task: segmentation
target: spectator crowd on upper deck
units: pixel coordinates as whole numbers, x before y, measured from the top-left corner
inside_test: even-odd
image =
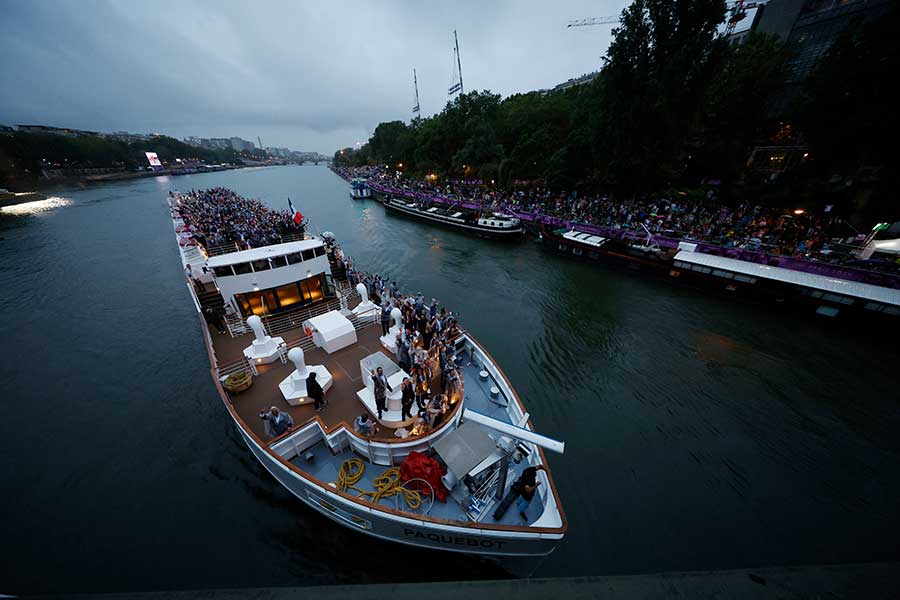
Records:
[[[289,210],[273,210],[258,200],[245,198],[226,188],[211,188],[204,190],[192,190],[186,193],[170,193],[174,212],[183,220],[195,240],[209,252],[212,247],[228,246],[230,250],[257,247],[280,242],[292,234],[303,234],[303,223],[297,224]]]

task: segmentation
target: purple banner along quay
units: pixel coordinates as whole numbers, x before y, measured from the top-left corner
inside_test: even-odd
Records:
[[[785,256],[775,255],[739,248],[729,248],[705,242],[654,234],[651,239],[662,248],[675,249],[681,241],[697,244],[696,252],[720,256],[802,272],[900,290],[900,276],[889,273],[884,273]],[[559,218],[538,213],[521,212],[512,207],[501,205],[498,209],[513,214],[525,222],[541,223],[555,227],[566,227],[612,239],[620,239],[630,241],[647,241],[646,232],[600,226],[564,220]],[[408,198],[453,205],[475,210],[484,209],[481,204],[457,200],[433,194],[370,182],[369,187],[379,192]]]

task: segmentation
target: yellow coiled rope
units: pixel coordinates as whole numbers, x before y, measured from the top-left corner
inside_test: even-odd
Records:
[[[421,506],[422,500],[420,492],[404,488],[400,479],[400,467],[391,467],[372,480],[376,491],[364,490],[354,485],[364,476],[365,464],[361,459],[353,458],[344,461],[339,469],[338,480],[334,483],[338,490],[345,492],[351,489],[358,492],[357,497],[371,496],[372,502],[377,504],[381,500],[401,493],[409,508],[415,510]]]

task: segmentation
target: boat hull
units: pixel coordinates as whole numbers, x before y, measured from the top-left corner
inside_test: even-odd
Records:
[[[278,482],[306,505],[346,528],[381,539],[418,547],[498,558],[509,557],[537,557],[550,555],[564,534],[535,533],[531,534],[431,523],[376,510],[349,500],[292,471],[259,445],[243,428],[239,422],[234,421],[239,433],[254,456]]]
[[[388,209],[398,214],[421,220],[444,227],[454,229],[482,237],[493,239],[518,240],[522,238],[524,231],[521,225],[513,228],[503,229],[489,228],[456,220],[438,215],[430,215],[421,211],[413,210],[388,200],[383,205]]]

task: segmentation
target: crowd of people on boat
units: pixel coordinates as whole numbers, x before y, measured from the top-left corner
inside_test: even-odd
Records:
[[[552,190],[538,182],[524,182],[505,191],[478,180],[438,181],[432,178],[416,181],[391,173],[383,167],[365,167],[371,179],[422,197],[438,198],[447,202],[471,202],[495,210],[508,210],[540,222],[553,219],[627,231],[646,232],[680,239],[812,260],[843,263],[858,260],[832,241],[840,238],[851,246],[862,242],[865,237],[832,212],[816,213],[809,211],[772,208],[745,202],[733,207],[717,201],[713,193],[703,201],[694,201],[675,193],[625,199],[614,198],[606,194],[584,195],[573,192]],[[887,270],[900,270],[900,264],[886,264]],[[343,167],[348,175],[359,176],[352,168]]]
[[[248,249],[284,241],[286,236],[304,233],[303,221],[298,224],[289,210],[273,210],[258,200],[245,198],[227,188],[212,188],[181,193],[170,192],[174,212],[183,220],[194,240],[208,251],[214,247],[228,245],[230,251]]]
[[[398,282],[384,275],[355,270],[351,256],[344,254],[340,247],[332,243],[330,249],[352,287],[363,284],[371,301],[380,306],[380,323],[383,337],[394,335],[395,359],[399,367],[410,375],[401,382],[401,420],[415,419],[407,434],[417,435],[437,427],[450,409],[463,398],[465,382],[458,366],[453,342],[461,332],[458,316],[441,305],[435,297],[427,301],[421,292],[414,295],[401,293]],[[386,394],[392,389],[377,371],[373,377],[378,418],[381,419],[386,408]],[[377,428],[377,424],[367,422],[362,414],[355,425],[358,431],[371,435]],[[400,331],[393,329],[393,312],[396,308],[400,314]]]

